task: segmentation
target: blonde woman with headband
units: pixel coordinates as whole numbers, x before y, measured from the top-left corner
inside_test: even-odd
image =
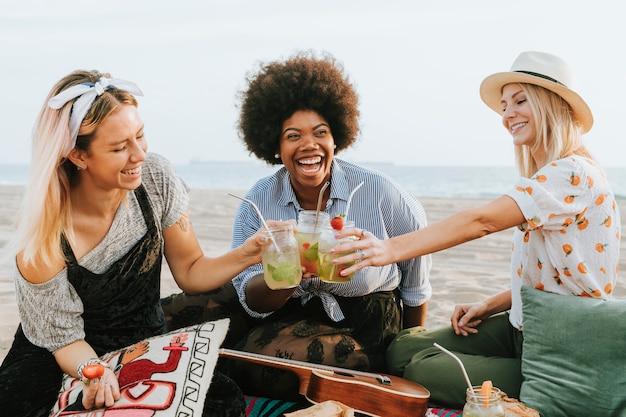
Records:
[[[86,363],[97,360],[98,356],[164,332],[166,328],[159,298],[161,259],[166,258],[177,284],[185,291],[195,293],[218,288],[247,267],[260,262],[261,237],[254,235],[237,248],[217,258],[204,257],[187,212],[188,189],[164,157],[147,152],[147,140],[135,96],[143,94],[136,85],[96,71],[76,71],[63,78],[53,87],[38,117],[34,131],[30,179],[17,223],[16,237],[12,248],[16,257],[14,276],[21,322],[12,346],[0,368],[0,409],[3,415],[22,416],[47,416],[56,399],[64,372],[77,378]],[[216,373],[205,404],[205,414],[213,416],[243,415],[245,403],[240,389],[223,375]],[[101,378],[83,386],[82,406],[86,409],[112,406],[120,396],[117,376],[107,368]],[[220,386],[218,405],[212,405],[211,389]],[[223,401],[230,394],[232,401]]]
[[[471,381],[491,380],[511,397],[519,397],[521,384],[521,354],[523,331],[521,287],[525,286],[570,297],[576,296],[610,299],[617,280],[620,245],[620,214],[607,177],[583,144],[582,136],[591,129],[593,122],[591,111],[581,96],[572,89],[572,75],[569,66],[560,58],[550,54],[532,51],[519,54],[510,71],[493,74],[483,81],[480,90],[482,100],[501,116],[503,125],[512,138],[521,177],[508,193],[481,207],[464,211],[415,232],[381,241],[367,231],[360,240],[336,247],[337,253],[359,249],[365,254],[358,263],[343,272],[351,273],[364,267],[384,265],[442,250],[499,231],[515,227],[512,255],[511,288],[477,303],[457,305],[451,317],[451,327],[424,332],[411,329],[402,331],[390,346],[386,354],[391,371],[420,383],[431,391],[431,403],[459,408],[464,404],[466,386],[456,363],[443,352],[432,346],[435,341],[460,356]],[[355,261],[354,254],[339,258],[338,263]],[[356,229],[344,234],[362,235],[364,231]],[[602,242],[601,251],[596,248]]]

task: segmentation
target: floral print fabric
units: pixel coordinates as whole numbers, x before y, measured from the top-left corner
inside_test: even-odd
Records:
[[[618,274],[620,239],[620,216],[615,198],[604,172],[591,160],[577,155],[552,162],[543,167],[532,178],[522,178],[508,194],[515,200],[526,218],[526,222],[519,226],[514,233],[512,251],[512,295],[511,322],[516,328],[522,329],[522,318],[520,289],[523,285],[558,294],[610,299]]]

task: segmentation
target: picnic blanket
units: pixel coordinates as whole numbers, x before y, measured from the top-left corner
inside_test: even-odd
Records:
[[[311,404],[307,403],[290,402],[260,397],[246,396],[246,417],[283,417],[285,413],[293,412],[311,406]],[[462,417],[462,410],[447,409],[441,408],[429,408],[426,416],[447,417]],[[364,416],[363,414],[355,413],[356,416]]]

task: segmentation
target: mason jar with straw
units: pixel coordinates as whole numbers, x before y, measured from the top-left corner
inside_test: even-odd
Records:
[[[237,198],[249,204],[256,212],[263,226],[261,232],[266,238],[271,240],[271,244],[264,245],[261,250],[262,261],[264,270],[264,279],[269,288],[274,290],[297,287],[300,284],[302,276],[302,268],[300,262],[300,257],[298,251],[298,245],[294,233],[293,226],[289,225],[271,228],[268,225],[259,209],[254,202],[248,199],[229,193],[230,196]]]
[[[297,231],[296,236],[298,244],[301,265],[305,268],[306,273],[318,276],[318,256],[319,240],[321,232],[324,226],[329,224],[330,220],[329,214],[325,212],[319,212],[312,210],[304,210],[298,213]]]
[[[505,417],[505,413],[501,403],[501,390],[492,386],[491,381],[484,381],[481,386],[473,386],[470,380],[463,364],[459,357],[447,349],[435,342],[434,346],[453,358],[458,363],[460,367],[468,387],[466,391],[466,402],[463,409],[462,417]]]

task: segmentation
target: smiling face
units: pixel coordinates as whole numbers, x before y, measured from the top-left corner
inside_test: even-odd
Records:
[[[514,144],[519,146],[524,145],[532,147],[536,140],[536,127],[534,118],[530,104],[520,84],[506,84],[502,90],[502,99],[501,103],[503,108],[502,121],[504,126],[513,138]]]
[[[144,127],[136,106],[125,104],[106,117],[95,130],[88,151],[77,151],[78,164],[86,168],[80,172],[81,182],[88,182],[93,186],[104,191],[110,191],[116,189],[133,190],[141,184],[141,166],[146,157],[147,145],[144,134]]]
[[[298,110],[289,118],[283,122],[279,142],[279,153],[285,167],[290,173],[292,185],[298,197],[317,198],[318,192],[325,182],[330,179],[331,162],[334,156],[334,139],[327,121],[319,114],[311,110]]]

